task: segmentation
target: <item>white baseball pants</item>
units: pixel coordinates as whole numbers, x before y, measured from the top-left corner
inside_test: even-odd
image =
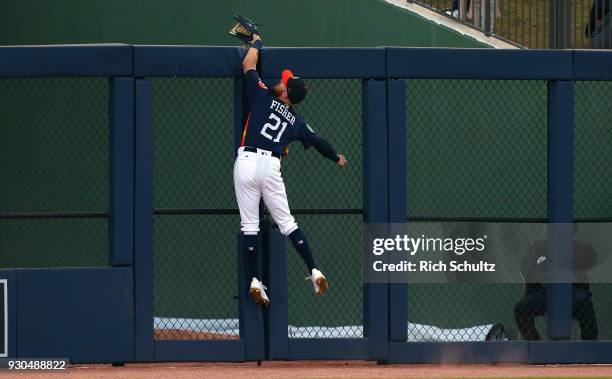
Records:
[[[241,230],[246,235],[259,233],[259,203],[262,196],[266,206],[283,235],[288,235],[298,228],[294,218],[290,212],[285,187],[280,170],[280,159],[273,157],[269,151],[258,149],[257,153],[243,151],[242,147],[238,150],[238,154],[234,166],[234,185],[241,218]]]

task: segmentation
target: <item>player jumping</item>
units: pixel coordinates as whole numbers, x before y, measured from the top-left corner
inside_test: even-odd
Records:
[[[260,79],[256,67],[262,42],[258,35],[254,35],[251,44],[243,61],[243,67],[250,108],[250,112],[246,122],[234,167],[234,185],[241,218],[241,230],[243,234],[243,252],[247,258],[246,272],[251,281],[249,292],[257,304],[268,305],[269,301],[257,266],[257,234],[259,230],[259,204],[261,196],[283,235],[288,237],[308,268],[309,278],[317,295],[325,293],[329,286],[325,277],[318,268],[305,236],[299,228],[290,212],[284,184],[280,171],[281,160],[287,153],[287,145],[298,139],[307,150],[311,145],[322,155],[343,168],[348,162],[343,155],[337,153],[329,143],[317,135],[292,107],[303,100],[307,92],[307,87],[303,80],[294,76],[288,69],[283,71],[281,80],[269,90]]]

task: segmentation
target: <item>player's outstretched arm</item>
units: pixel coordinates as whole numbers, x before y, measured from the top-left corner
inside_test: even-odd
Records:
[[[343,154],[338,154],[332,145],[324,139],[316,134],[316,132],[307,124],[305,124],[304,127],[300,128],[300,136],[299,138],[302,142],[305,148],[307,149],[312,146],[324,157],[336,163],[340,167],[347,166],[348,162]]]
[[[314,148],[323,156],[335,162],[338,166],[342,167],[346,166],[348,162],[345,157],[345,156],[341,154],[337,154],[335,150],[331,144],[324,139],[318,136],[314,135],[311,138],[311,143]]]
[[[261,39],[258,34],[254,34],[251,41],[251,45],[248,50],[243,60],[243,74],[251,70],[255,70],[257,63],[259,55],[259,48],[261,48]]]

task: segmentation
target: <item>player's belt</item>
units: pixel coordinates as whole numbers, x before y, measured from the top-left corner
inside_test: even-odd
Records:
[[[253,147],[245,146],[243,149],[243,151],[258,153],[258,149]],[[277,153],[273,152],[270,152],[271,156],[280,159],[281,157],[281,155]]]

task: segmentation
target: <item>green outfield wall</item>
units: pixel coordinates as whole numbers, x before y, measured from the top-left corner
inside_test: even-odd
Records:
[[[97,43],[116,42],[135,44],[159,44],[238,45],[238,41],[227,36],[235,13],[243,14],[261,24],[265,43],[271,46],[332,46],[336,47],[375,46],[485,47],[480,43],[463,35],[380,0],[204,0],[200,1],[186,0],[169,1],[159,0],[98,0],[88,1],[60,0],[54,1],[24,0],[1,2],[0,7],[0,45]],[[134,23],[136,17],[140,22]]]

